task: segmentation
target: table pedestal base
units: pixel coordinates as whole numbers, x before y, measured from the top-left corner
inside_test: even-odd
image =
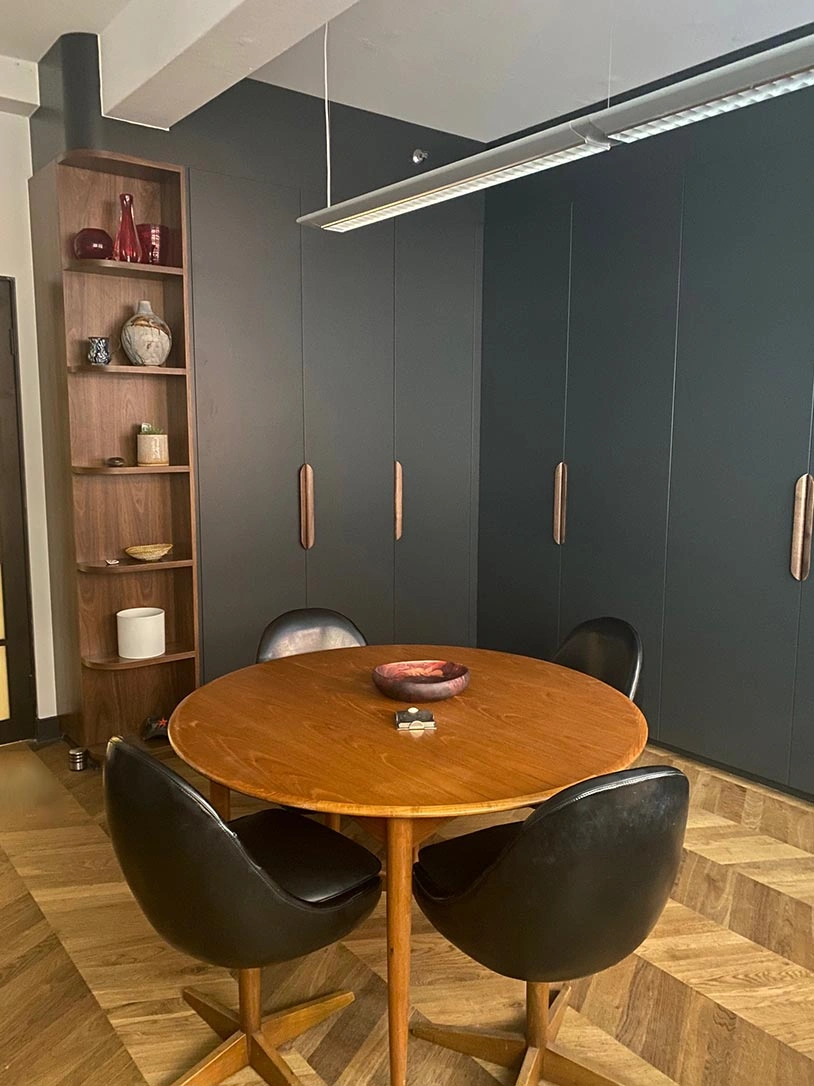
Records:
[[[204,994],[191,989],[185,989],[182,994],[188,1005],[223,1039],[223,1043],[175,1082],[171,1086],[215,1086],[244,1068],[251,1067],[260,1078],[270,1086],[302,1086],[302,1081],[291,1070],[277,1051],[278,1046],[292,1039],[354,1001],[353,992],[345,991],[318,998],[269,1015],[263,1019],[261,1015],[261,972],[258,968],[238,971],[240,1006],[237,1014]]]
[[[528,984],[527,990],[526,1034],[465,1027],[422,1025],[411,1030],[414,1036],[467,1055],[519,1071],[515,1086],[538,1086],[543,1080],[559,1086],[621,1086],[617,1081],[577,1063],[550,1046],[559,1030],[570,995],[570,987],[566,985],[554,990],[546,984]]]

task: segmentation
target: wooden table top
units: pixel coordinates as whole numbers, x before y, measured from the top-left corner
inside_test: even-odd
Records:
[[[583,779],[630,766],[646,744],[647,725],[639,709],[622,694],[591,677],[536,659],[473,648],[383,645],[310,653],[259,664],[228,674],[197,689],[176,708],[169,723],[169,740],[180,757],[207,777],[244,794],[303,809],[369,817],[444,817],[512,809],[532,803]],[[397,732],[393,713],[406,705],[382,696],[372,683],[371,670],[380,663],[414,659],[450,659],[470,667],[470,686],[455,698],[433,704],[438,731],[426,733]]]

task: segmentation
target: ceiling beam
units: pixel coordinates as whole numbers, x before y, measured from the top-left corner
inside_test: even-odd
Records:
[[[39,104],[37,64],[33,62],[0,55],[0,112],[10,113],[28,117],[35,111]]]
[[[283,52],[353,4],[356,0],[174,0],[131,0],[100,35],[102,106],[105,116],[166,129]]]

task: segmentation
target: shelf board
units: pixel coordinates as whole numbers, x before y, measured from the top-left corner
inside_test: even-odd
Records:
[[[171,570],[192,567],[192,559],[162,559],[152,562],[146,562],[127,559],[121,559],[118,565],[112,566],[102,562],[84,562],[76,564],[79,572],[98,575],[116,575],[136,573],[151,573],[162,570]]]
[[[196,655],[195,650],[185,650],[177,645],[168,644],[166,653],[161,656],[138,660],[125,659],[117,655],[108,655],[88,657],[82,657],[82,663],[84,667],[97,670],[126,670],[159,665],[194,659]]]
[[[154,278],[174,280],[184,277],[184,268],[162,265],[156,265],[101,259],[74,259],[66,262],[63,267],[64,271],[73,273],[98,274],[121,277],[134,278]]]
[[[186,376],[188,371],[184,368],[125,365],[118,365],[96,366],[88,364],[80,364],[67,366],[69,373],[109,373],[142,376]]]
[[[111,467],[107,466],[94,466],[72,465],[72,473],[80,475],[125,475],[179,473],[189,473],[191,468],[187,465],[137,466]]]

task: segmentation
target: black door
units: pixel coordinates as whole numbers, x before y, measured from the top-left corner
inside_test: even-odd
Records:
[[[568,465],[567,532],[562,551],[560,638],[579,622],[603,615],[616,615],[634,624],[644,643],[644,665],[637,700],[647,717],[651,733],[657,734],[672,398],[682,199],[681,177],[660,151],[656,159],[639,147],[592,163],[576,193],[574,210],[565,458]]]
[[[480,201],[460,200],[396,220],[396,394],[396,456],[403,468],[403,534],[395,546],[395,638],[398,643],[473,644],[476,635],[474,610],[477,456],[475,433],[479,372],[476,364],[479,345],[480,271],[482,246]]]
[[[480,496],[478,572],[478,642],[481,646],[546,658],[553,654],[557,641],[560,551],[552,537],[554,467],[563,457],[564,394],[567,358],[571,201],[549,197],[533,179],[490,192],[487,198],[484,262]]]
[[[668,534],[661,738],[681,748],[776,781],[788,781],[801,586],[788,572],[794,480],[808,469],[814,348],[811,255],[814,250],[814,205],[809,197],[814,154],[793,125],[775,126],[773,110],[754,107],[748,132],[736,147],[721,143],[728,132],[737,136],[742,124],[711,125],[701,134],[711,146],[694,157],[686,179],[672,474]]]
[[[24,504],[23,466],[20,440],[14,297],[12,280],[0,278],[0,743],[35,737],[35,706]]]
[[[297,191],[250,180],[191,170],[190,185],[196,375],[203,664],[206,680],[253,662],[262,629],[276,614],[305,604],[305,553],[299,542],[298,470],[303,460],[302,367],[300,264],[299,197]]]
[[[371,643],[390,643],[393,639],[394,595],[393,468],[394,336],[394,234],[392,222],[344,235],[306,228],[302,232],[303,329],[305,421],[305,458],[314,470],[315,543],[307,553],[307,605],[331,608],[351,617]]]

